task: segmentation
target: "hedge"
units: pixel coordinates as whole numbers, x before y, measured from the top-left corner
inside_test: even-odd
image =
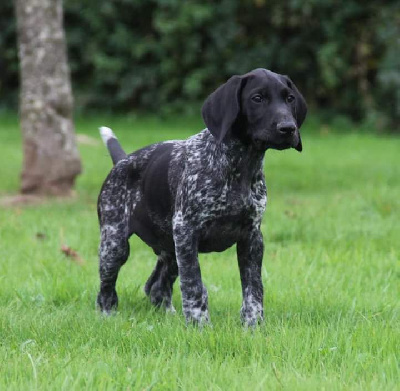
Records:
[[[318,108],[350,116],[356,120],[369,120],[393,127],[400,123],[400,8],[397,1],[349,0],[202,0],[107,0],[65,0],[65,26],[67,33],[70,65],[77,109],[121,110],[140,109],[152,111],[183,110],[197,105],[219,84],[233,74],[240,74],[257,67],[264,67],[290,76],[304,93],[310,103]],[[18,72],[13,5],[4,1],[0,7],[0,61],[2,106],[15,107],[17,100]]]

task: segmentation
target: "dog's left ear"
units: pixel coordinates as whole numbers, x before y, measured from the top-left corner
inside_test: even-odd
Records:
[[[304,98],[290,78],[286,75],[282,75],[283,78],[288,87],[291,89],[295,96],[295,116],[297,124],[299,130],[306,117],[307,111],[307,106],[306,102]],[[302,152],[302,143],[300,133],[299,134],[299,141],[295,148],[297,151]]]
[[[244,78],[240,76],[232,76],[226,83],[222,85],[210,95],[208,97],[205,101],[202,108],[202,114],[204,122],[209,130],[219,143],[222,141],[231,129],[237,118],[240,112],[240,106],[241,94]]]

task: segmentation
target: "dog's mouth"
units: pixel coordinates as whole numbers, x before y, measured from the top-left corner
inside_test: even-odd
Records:
[[[261,133],[260,131],[258,137],[253,138],[253,144],[256,150],[261,151],[265,151],[268,149],[284,150],[286,149],[293,148],[300,152],[302,149],[302,145],[299,131],[297,130],[292,133],[285,135],[280,134],[276,134],[276,132],[271,132],[265,131]]]
[[[273,139],[274,138],[267,137],[264,139],[257,138],[253,140],[253,143],[256,149],[260,151],[266,151],[267,149],[271,149],[282,150],[292,148],[296,148],[296,147],[298,143],[298,138],[293,135],[289,137]]]

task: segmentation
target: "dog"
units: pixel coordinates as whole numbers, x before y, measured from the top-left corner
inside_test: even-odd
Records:
[[[188,323],[200,324],[209,322],[207,289],[202,282],[198,252],[220,252],[236,244],[243,299],[240,312],[242,321],[246,326],[254,326],[263,320],[263,287],[261,274],[264,245],[260,226],[267,200],[267,194],[262,162],[267,149],[281,150],[292,148],[302,152],[302,143],[299,130],[306,116],[307,108],[305,100],[289,77],[264,69],[256,69],[246,74],[233,76],[206,99],[202,108],[202,115],[207,128],[186,140],[160,142],[126,155],[111,129],[102,126],[100,132],[111,156],[114,166],[103,184],[98,200],[98,213],[101,235],[99,251],[100,290],[97,299],[97,304],[101,311],[108,314],[117,307],[116,281],[121,266],[126,262],[130,251],[128,239],[135,234],[151,247],[158,258],[154,270],[143,288],[153,304],[174,311],[171,301],[174,281],[180,276],[183,313]]]

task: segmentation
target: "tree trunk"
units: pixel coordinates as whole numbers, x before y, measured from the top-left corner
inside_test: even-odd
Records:
[[[73,100],[66,51],[66,43],[63,25],[63,15],[62,0],[15,0],[17,21],[21,81],[20,104],[20,118],[23,137],[24,159],[21,180],[21,193],[35,194],[68,195],[71,191],[76,177],[81,171],[80,157],[77,149],[72,116]]]

